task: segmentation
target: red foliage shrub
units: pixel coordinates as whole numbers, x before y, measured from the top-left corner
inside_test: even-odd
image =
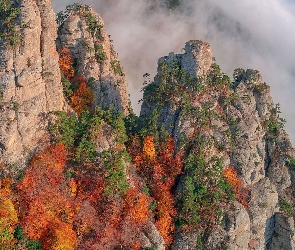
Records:
[[[70,52],[67,48],[63,47],[58,51],[59,55],[59,62],[60,68],[67,80],[71,82],[72,86],[77,86],[77,89],[75,90],[70,98],[70,104],[74,110],[75,110],[78,115],[88,108],[86,107],[92,102],[94,98],[94,94],[90,87],[88,85],[87,87],[87,82],[85,78],[82,76],[75,76],[75,72],[73,66],[73,59]]]
[[[76,186],[77,192],[77,199],[84,200],[88,200],[94,206],[99,206],[100,203],[102,198],[105,184],[103,177],[96,175],[88,176],[90,175],[79,175],[76,177],[77,181],[77,188]]]
[[[71,52],[66,47],[62,47],[59,51],[58,49],[59,57],[59,65],[61,70],[66,78],[66,79],[71,80],[74,76],[74,70],[73,65],[72,67],[74,61],[73,60],[72,55],[71,57]]]
[[[85,109],[86,110],[93,100],[94,98],[94,94],[91,88],[87,86],[86,82],[84,78],[80,78],[82,79],[78,87],[74,92],[70,99],[70,104],[71,106],[75,111],[78,115],[82,113]]]
[[[238,201],[246,208],[248,207],[247,197],[248,195],[248,189],[244,187],[243,188],[243,183],[242,179],[238,178],[236,170],[231,165],[223,170],[223,175],[233,189],[235,195]]]
[[[66,196],[62,190],[63,170],[66,158],[65,145],[59,144],[55,146],[51,146],[43,152],[36,155],[32,160],[29,167],[26,172],[24,177],[17,187],[20,203],[20,223],[26,235],[33,239],[42,241],[42,245],[44,249],[74,249],[77,242],[76,235],[72,228],[72,223],[76,205]]]
[[[168,137],[167,141],[160,143],[158,152],[155,150],[154,139],[152,136],[148,136],[144,139],[144,143],[142,153],[138,149],[138,140],[134,138],[134,145],[129,146],[129,152],[137,169],[147,184],[150,189],[151,195],[157,202],[157,207],[155,211],[156,226],[164,239],[166,245],[172,244],[172,235],[175,229],[173,221],[173,218],[176,214],[176,210],[174,206],[175,201],[171,190],[175,182],[176,176],[182,172],[182,162],[180,154],[175,154],[175,149],[174,142],[171,136]]]
[[[152,199],[145,194],[140,192],[139,192],[138,188],[133,188],[135,189],[129,189],[126,194],[125,197],[125,203],[124,210],[125,218],[131,223],[142,224],[146,222],[151,212],[149,210],[149,205],[152,200]]]

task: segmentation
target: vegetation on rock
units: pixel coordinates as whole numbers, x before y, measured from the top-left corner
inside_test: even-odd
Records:
[[[0,177],[0,249],[7,249],[151,249],[162,244],[162,248],[175,248],[174,241],[191,233],[194,243],[192,249],[211,249],[212,233],[216,229],[226,234],[219,243],[224,246],[243,230],[247,233],[251,230],[252,210],[263,211],[269,206],[264,200],[254,207],[250,195],[254,193],[252,183],[258,187],[258,194],[263,188],[262,196],[267,195],[266,200],[276,203],[263,215],[279,212],[286,217],[292,216],[294,203],[289,194],[293,192],[293,188],[285,187],[279,190],[281,183],[289,178],[289,172],[294,171],[295,160],[283,131],[285,120],[280,117],[280,105],[267,104],[265,99],[268,87],[262,82],[258,74],[238,68],[234,72],[233,83],[214,61],[205,75],[193,76],[184,67],[182,55],[170,55],[160,59],[157,77],[143,87],[142,114],[138,117],[132,113],[126,116],[112,105],[107,108],[95,107],[93,101],[97,94],[93,90],[92,79],[87,80],[77,69],[78,59],[73,56],[68,48],[63,47],[58,51],[64,96],[70,107],[67,112],[56,111],[45,114],[50,117],[48,145],[31,152],[27,166],[16,176],[10,178],[8,173]],[[74,11],[86,25],[88,34],[95,38],[92,59],[103,66],[108,58],[100,38],[102,28],[88,5],[74,4],[67,7],[66,11],[58,13],[57,21],[61,26]],[[6,0],[0,2],[0,37],[6,45],[18,45],[17,30],[19,8]],[[123,77],[124,73],[119,61],[109,59],[112,75]],[[279,183],[271,184],[273,175],[278,175],[285,171]],[[17,102],[11,101],[16,116],[22,115]],[[258,144],[249,144],[253,138],[250,133],[257,135],[261,140]],[[243,225],[243,229],[238,224],[238,216],[248,219]],[[165,1],[173,9],[181,1]],[[247,164],[254,169],[247,179]],[[264,185],[263,178],[268,181],[260,190],[258,185]],[[254,123],[249,122],[249,117],[255,117]],[[270,171],[271,163],[277,165]],[[11,166],[17,170],[17,163]],[[49,72],[44,72],[43,76],[48,76]],[[100,85],[102,93],[105,85]],[[273,157],[279,159],[276,164]],[[27,66],[32,66],[28,59]],[[250,148],[245,152],[246,145]]]
[[[62,80],[64,92],[65,97],[67,97],[71,106],[79,116],[84,110],[89,109],[92,102],[94,98],[94,94],[92,90],[86,80],[83,76],[78,76],[75,74],[74,63],[71,53],[67,48],[64,47],[59,50],[59,63],[63,78]]]
[[[16,4],[8,0],[1,0],[0,5],[0,37],[1,43],[3,43],[5,47],[12,46],[12,47],[16,47],[20,42],[20,32],[18,29],[18,24],[20,13],[20,7]]]

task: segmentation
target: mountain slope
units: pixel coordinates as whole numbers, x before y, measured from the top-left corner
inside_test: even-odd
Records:
[[[72,5],[57,15],[58,29],[49,1],[4,1],[0,2],[1,18],[0,68],[1,88],[0,135],[1,158],[0,199],[0,248],[7,249],[230,249],[294,249],[293,197],[295,154],[288,136],[283,129],[285,121],[281,118],[279,105],[274,104],[270,95],[270,89],[257,70],[235,69],[232,81],[214,61],[209,43],[197,40],[187,41],[183,55],[171,53],[158,60],[158,72],[153,82],[146,81],[140,117],[133,114],[128,99],[125,75],[100,16],[94,12],[90,6],[79,4]]]
[[[19,10],[21,14],[16,15],[13,25],[16,26],[16,32],[13,36],[17,38],[15,44],[11,44],[7,43],[8,39],[1,39],[0,50],[1,69],[0,73],[1,91],[0,131],[1,161],[11,164],[16,163],[25,164],[28,157],[31,157],[30,151],[34,151],[38,144],[41,144],[46,133],[47,119],[45,118],[50,111],[57,110],[63,110],[66,106],[60,83],[60,72],[58,64],[58,55],[55,48],[55,42],[57,26],[54,20],[55,15],[49,2],[34,1],[14,2],[14,6],[10,6],[10,1],[2,1],[1,5],[7,3],[6,13],[10,13],[5,16],[6,20],[1,20],[1,33],[7,31],[4,23],[12,17],[15,9]]]
[[[290,159],[294,159],[294,152],[288,136],[283,129],[284,120],[279,117],[280,110],[278,105],[274,105],[268,87],[263,81],[259,71],[251,70],[236,69],[234,73],[234,82],[231,84],[229,77],[220,72],[219,66],[212,62],[212,56],[209,45],[201,41],[188,41],[185,46],[185,54],[171,54],[158,60],[158,73],[154,82],[144,87],[144,94],[141,115],[142,120],[154,120],[155,127],[149,133],[155,134],[155,130],[161,130],[163,126],[173,137],[179,149],[185,150],[183,167],[184,171],[177,188],[177,197],[180,196],[179,203],[181,226],[177,231],[173,249],[193,249],[202,242],[204,249],[220,249],[226,246],[230,249],[266,249],[276,249],[283,242],[285,249],[292,249],[295,240],[291,237],[294,225],[293,219],[282,215],[284,204],[293,206],[292,193],[293,187],[292,168],[286,166]],[[224,192],[220,177],[222,173],[232,186],[238,203],[226,201],[227,196]],[[284,233],[279,229],[283,223],[286,227]],[[221,215],[217,212],[221,209],[225,212]],[[223,226],[218,225],[221,218]]]

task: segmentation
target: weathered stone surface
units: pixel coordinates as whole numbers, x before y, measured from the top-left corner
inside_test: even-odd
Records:
[[[268,243],[271,239],[273,233],[274,227],[274,221],[273,217],[275,213],[279,211],[278,204],[278,194],[275,187],[268,178],[264,178],[255,184],[251,187],[251,199],[249,203],[249,213],[251,224],[251,239],[252,245],[249,249],[263,249]]]
[[[206,247],[205,248],[206,250],[213,249],[221,249],[225,248],[224,241],[225,243],[225,239],[226,241],[228,237],[225,230],[220,226],[216,226],[210,234],[206,243]],[[229,246],[228,244],[225,246]]]
[[[57,43],[59,48],[66,47],[71,51],[77,65],[77,71],[84,75],[88,81],[88,79],[92,79],[92,83],[95,94],[95,99],[93,103],[93,106],[97,105],[103,108],[107,108],[112,104],[118,110],[123,111],[125,115],[129,114],[131,108],[129,102],[128,95],[126,90],[127,84],[124,71],[118,59],[118,55],[115,51],[113,46],[104,26],[104,22],[98,14],[94,12],[90,6],[80,4],[79,6],[70,13],[68,18],[59,27]],[[93,19],[92,22],[93,28],[89,28],[88,20],[90,15]]]
[[[198,117],[193,114],[187,115],[183,109],[184,104],[178,94],[168,96],[169,100],[158,104],[145,98],[142,105],[141,116],[147,116],[152,115],[154,109],[159,112],[158,121],[159,127],[162,123],[168,132],[172,134],[177,144],[181,137],[192,138],[197,134],[204,140],[203,149],[206,163],[212,157],[222,157],[224,161],[224,167],[231,166],[235,168],[250,192],[249,203],[247,209],[237,202],[225,209],[228,220],[227,228],[217,227],[213,229],[206,242],[208,249],[222,249],[223,246],[227,246],[231,249],[265,249],[271,245],[276,246],[284,241],[285,237],[290,238],[288,233],[273,238],[276,225],[276,214],[279,210],[279,199],[292,200],[288,190],[293,190],[295,175],[292,168],[286,166],[286,162],[295,154],[288,137],[279,123],[278,114],[270,94],[270,88],[262,81],[262,77],[259,71],[250,69],[246,70],[237,69],[235,73],[233,87],[228,90],[221,86],[218,90],[213,88],[198,95],[186,97],[190,99],[190,109],[202,111],[209,102],[211,111],[215,113],[214,118],[210,120],[210,125],[203,127],[198,127]],[[189,41],[186,46],[184,55],[171,53],[167,56],[160,58],[158,62],[158,74],[155,78],[154,84],[159,87],[165,73],[160,65],[165,62],[168,66],[168,71],[173,71],[173,67],[178,64],[180,69],[195,77],[202,76],[201,80],[206,87],[206,78],[210,76],[212,55],[209,47],[206,43],[198,41]],[[193,231],[189,232],[180,230],[176,235],[173,249],[196,249],[198,233]],[[165,82],[164,84],[173,84],[173,79]],[[180,180],[178,191],[183,188]],[[212,137],[215,142],[212,146]]]
[[[236,82],[235,92],[241,97],[226,109],[227,116],[239,123],[235,126],[237,131],[235,142],[235,148],[231,155],[231,164],[239,169],[239,170],[247,184],[253,184],[265,177],[265,172],[267,161],[267,154],[265,151],[266,146],[265,135],[265,130],[263,127],[262,120],[259,114],[261,108],[258,108],[259,97],[255,98],[255,94],[253,91],[253,86],[257,84],[261,84],[261,74],[257,71],[247,70],[239,82]],[[269,112],[266,103],[259,105],[264,107],[264,118],[269,117]],[[269,105],[272,105],[272,99],[268,99]]]
[[[276,213],[274,217],[275,222],[273,235],[272,236],[271,242],[267,248],[267,249],[274,250],[289,250],[294,249],[295,245],[294,230],[295,230],[294,225],[294,221],[292,217],[287,218],[285,217],[280,213]]]
[[[210,69],[212,62],[212,52],[210,46],[207,42],[205,42],[198,40],[191,40],[185,44],[185,52],[182,56],[181,60],[181,64],[182,68],[195,77],[198,76],[206,75],[207,71]]]
[[[97,153],[101,153],[104,151],[106,151],[115,146],[116,142],[116,136],[113,132],[113,130],[110,125],[105,124],[103,125],[102,125],[97,134],[97,137],[95,141],[96,145],[96,149]]]
[[[277,142],[273,142],[269,141],[267,146],[269,157],[268,155],[270,164],[268,166],[267,171],[267,175],[271,181],[273,183],[276,185],[278,190],[282,190],[288,188],[291,184],[291,177],[289,169],[285,164],[289,160],[289,156],[293,156],[293,150],[289,138],[287,134],[282,131],[277,138]]]
[[[225,218],[225,223],[226,223],[225,227],[228,238],[227,241],[227,245],[230,249],[235,250],[244,249],[248,249],[248,244],[250,240],[250,219],[248,214],[246,210],[241,204],[237,202],[233,202],[226,213]]]
[[[2,107],[0,111],[0,142],[3,146],[0,152],[1,161],[11,164],[16,163],[20,165],[24,165],[31,151],[41,144],[46,133],[47,121],[45,118],[48,112],[55,110],[63,110],[65,106],[60,79],[60,72],[58,64],[58,55],[55,48],[55,42],[57,27],[55,21],[55,15],[51,7],[51,1],[41,1],[25,0],[21,2],[21,13],[20,20],[21,24],[20,33],[22,36],[21,44],[16,49],[0,47],[0,65],[6,66],[0,68],[0,79],[3,94]]]
[[[172,250],[184,250],[197,249],[198,242],[198,238],[199,234],[194,230],[192,230],[190,231],[185,233],[177,234],[174,240],[174,242],[172,246]]]
[[[149,240],[150,244],[149,244],[145,247],[154,247],[158,250],[164,250],[165,248],[164,241],[162,237],[159,232],[155,226],[152,222],[148,221],[144,227],[143,232],[147,239]]]

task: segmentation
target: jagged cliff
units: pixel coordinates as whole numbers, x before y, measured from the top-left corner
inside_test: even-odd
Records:
[[[57,36],[57,26],[54,13],[50,2],[36,1],[25,1],[20,3],[15,3],[20,9],[21,14],[15,22],[20,24],[17,32],[21,42],[13,48],[6,45],[4,38],[1,45],[1,137],[0,142],[1,147],[2,161],[10,164],[23,162],[28,155],[44,137],[48,119],[44,119],[48,112],[56,110],[66,110],[66,104],[63,96],[57,50],[64,46],[70,49],[75,59],[79,64],[77,70],[88,79],[92,79],[95,91],[95,98],[92,106],[98,105],[105,108],[112,104],[119,110],[123,111],[126,116],[129,112],[130,107],[126,87],[126,80],[119,61],[104,27],[101,18],[89,8],[88,12],[88,20],[83,13],[87,11],[83,9],[74,9],[70,10],[69,16],[59,29],[59,36]]]
[[[53,10],[49,1],[45,2],[41,1],[24,1],[20,2],[15,2],[13,7],[19,8],[21,15],[18,15],[14,25],[17,25],[18,30],[14,37],[19,36],[20,42],[15,45],[7,45],[3,36],[0,43],[1,49],[0,59],[1,63],[0,79],[1,85],[0,136],[1,162],[11,164],[18,163],[25,164],[27,158],[31,156],[29,152],[42,143],[47,125],[46,115],[51,111],[56,110],[64,110],[66,105],[63,97],[62,88],[60,84],[60,72],[58,64],[58,55],[56,49],[55,42],[57,27]],[[4,20],[2,20],[1,32],[5,32]],[[4,6],[6,1],[1,1]],[[9,7],[7,11],[9,14]]]
[[[1,167],[0,212],[0,247],[4,249],[41,249],[79,249],[294,249],[293,191],[294,183],[295,152],[283,127],[285,121],[279,117],[279,106],[273,104],[269,86],[265,84],[258,70],[235,69],[232,81],[213,60],[210,45],[204,41],[193,40],[186,42],[184,54],[171,54],[158,60],[158,72],[154,80],[143,88],[144,93],[140,117],[133,114],[128,99],[125,75],[100,16],[94,12],[90,6],[79,4],[72,5],[57,15],[57,26],[50,1],[21,0],[12,2],[3,0],[0,4],[1,11],[0,74],[1,91],[0,108],[0,163]]]
[[[294,224],[292,217],[287,218],[282,215],[279,204],[284,200],[292,201],[292,192],[293,178],[292,171],[286,166],[286,162],[294,156],[294,151],[287,135],[282,128],[282,121],[279,117],[279,107],[275,106],[270,95],[269,86],[262,82],[262,78],[259,71],[237,69],[234,73],[234,83],[230,83],[225,75],[221,73],[217,65],[212,62],[212,54],[208,44],[200,41],[189,41],[185,46],[185,54],[179,54],[171,53],[167,56],[159,59],[159,70],[154,83],[146,87],[142,107],[141,116],[151,116],[154,110],[158,110],[158,124],[164,124],[167,131],[173,135],[175,142],[179,144],[183,135],[190,145],[188,154],[192,152],[200,151],[207,168],[212,167],[212,160],[216,157],[223,160],[223,167],[233,166],[243,180],[249,193],[247,205],[243,207],[238,202],[231,202],[225,206],[225,216],[226,220],[224,226],[213,226],[212,231],[205,236],[208,240],[206,248],[211,249],[221,249],[223,244],[230,249],[294,249],[294,240],[293,236]],[[174,249],[195,249],[200,230],[186,232],[179,229],[176,234]],[[190,83],[182,77],[186,74],[192,75],[192,80],[196,77],[201,77],[198,87],[198,81]],[[181,179],[189,176],[195,179],[192,169],[184,166],[185,172]],[[202,167],[202,162],[194,161],[195,168]],[[180,181],[179,190],[183,189],[183,181]],[[200,183],[196,180],[193,185],[197,188]]]
[[[112,103],[116,109],[123,111],[126,116],[130,111],[130,106],[126,89],[127,85],[124,72],[110,39],[110,37],[105,30],[104,23],[100,16],[92,10],[91,6],[78,5],[68,6],[67,10],[64,14],[60,14],[60,24],[57,42],[57,48],[66,47],[70,50],[77,63],[77,70],[88,79],[92,78],[92,83],[94,87],[95,97],[93,104],[95,106],[97,105],[106,109]]]

